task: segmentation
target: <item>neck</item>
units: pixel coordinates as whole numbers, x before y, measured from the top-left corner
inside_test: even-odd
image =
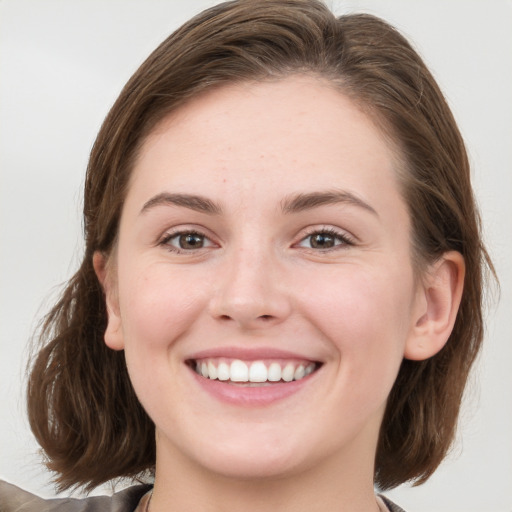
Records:
[[[358,459],[358,464],[340,464],[339,459],[323,462],[285,476],[276,475],[264,478],[234,478],[213,472],[195,464],[175,450],[160,451],[157,458],[155,486],[150,511],[157,512],[172,510],[203,512],[227,512],[243,510],[247,512],[266,512],[270,510],[278,512],[376,512],[380,510],[374,494],[373,485],[373,459],[369,457],[365,460]]]

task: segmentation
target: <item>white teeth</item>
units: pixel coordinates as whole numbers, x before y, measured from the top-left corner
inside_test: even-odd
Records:
[[[288,363],[284,368],[282,371],[282,379],[286,382],[290,382],[293,380],[294,374],[295,369],[293,364],[292,363]]]
[[[230,380],[236,382],[249,382],[249,370],[247,365],[242,361],[238,360],[234,360],[231,364],[230,369]]]
[[[295,370],[294,375],[294,380],[298,380],[302,379],[305,375],[305,368],[303,365],[299,365]]]
[[[256,361],[251,364],[249,372],[249,382],[267,382],[268,373],[267,369],[264,363],[260,361]]]
[[[223,363],[220,363],[217,369],[217,378],[222,381],[226,381],[230,379],[230,369],[228,365],[226,363],[222,362]]]
[[[304,364],[289,362],[282,367],[279,362],[273,362],[268,366],[262,361],[245,362],[241,360],[233,360],[230,364],[224,361],[220,361],[213,359],[209,359],[195,362],[195,370],[199,375],[212,380],[229,381],[241,383],[250,383],[259,384],[267,382],[280,382],[278,381],[290,382],[294,380],[299,380],[311,374],[316,368],[315,363]]]
[[[217,376],[218,374],[216,366],[214,365],[212,361],[209,361],[208,364],[208,377],[211,379],[217,379]]]
[[[314,371],[315,367],[315,365],[313,364],[309,364],[309,365],[305,367],[305,376],[306,376],[310,374]]]
[[[274,362],[269,366],[268,371],[268,380],[271,382],[277,382],[281,380],[281,367],[279,363]]]

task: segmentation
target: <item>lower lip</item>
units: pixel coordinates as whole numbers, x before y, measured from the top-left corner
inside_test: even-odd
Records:
[[[255,386],[253,387],[229,383],[224,381],[215,380],[206,378],[199,375],[192,369],[190,370],[197,383],[207,392],[215,398],[223,402],[239,406],[255,407],[260,406],[266,406],[278,401],[283,400],[297,393],[307,385],[316,372],[297,381],[273,383],[269,385]]]

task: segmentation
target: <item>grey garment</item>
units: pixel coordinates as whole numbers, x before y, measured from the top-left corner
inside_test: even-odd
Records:
[[[152,487],[148,485],[138,485],[130,487],[111,496],[96,496],[83,499],[67,498],[44,499],[32,494],[4,481],[0,481],[0,512],[134,512],[141,498]]]
[[[379,495],[380,497],[388,508],[390,512],[405,512],[403,509],[394,503],[386,497],[380,494]]]
[[[142,496],[152,488],[148,485],[139,485],[130,487],[111,496],[88,497],[84,499],[60,498],[45,500],[6,482],[0,481],[0,512],[134,512]],[[390,512],[406,512],[384,496],[380,495]]]

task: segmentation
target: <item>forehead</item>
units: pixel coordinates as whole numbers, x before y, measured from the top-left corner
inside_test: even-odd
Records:
[[[244,202],[261,192],[265,197],[282,194],[287,187],[290,193],[318,189],[344,188],[378,202],[387,194],[398,196],[395,152],[378,127],[347,97],[327,81],[307,76],[293,76],[281,80],[229,85],[201,94],[164,119],[146,139],[135,163],[130,190],[134,189],[148,197],[169,188],[178,192],[190,192],[190,187],[222,200],[237,198]]]

